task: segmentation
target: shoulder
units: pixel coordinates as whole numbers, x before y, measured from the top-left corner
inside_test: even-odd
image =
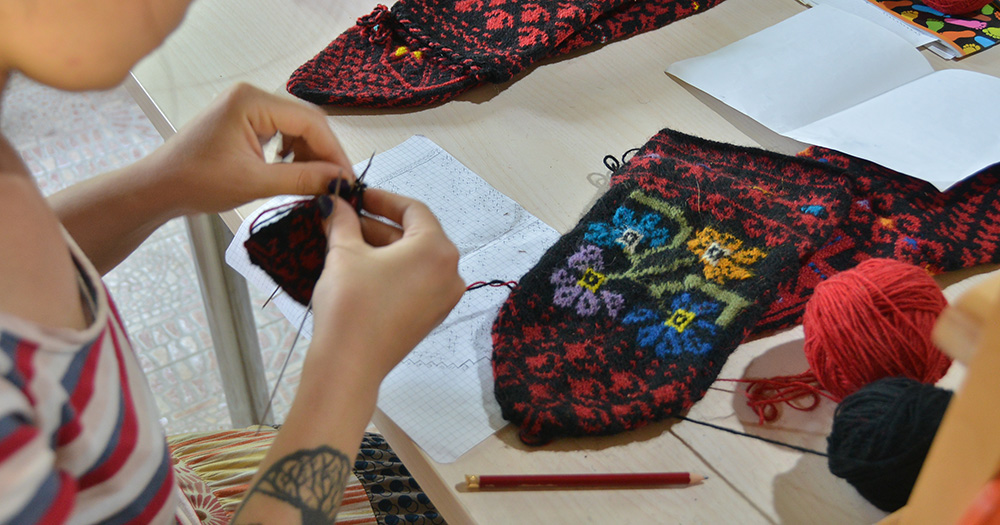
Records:
[[[13,171],[0,172],[0,310],[42,325],[83,329],[84,321],[74,263],[57,218],[29,175]]]

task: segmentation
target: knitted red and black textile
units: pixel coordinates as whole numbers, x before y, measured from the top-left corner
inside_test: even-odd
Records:
[[[311,199],[304,199],[262,212],[250,226],[250,234],[244,245],[247,250],[251,263],[263,269],[282,290],[302,305],[309,306],[314,288],[323,270],[328,249],[328,241],[322,220],[332,212],[333,201],[328,198],[319,197]],[[362,213],[364,196],[367,186],[363,181],[367,168],[352,184],[339,179],[328,184],[329,195],[337,195],[353,207],[358,214]]]
[[[569,233],[560,238],[522,279],[501,308],[493,327],[495,395],[505,418],[519,425],[522,441],[538,445],[557,437],[616,433],[684,413],[702,397],[732,351],[756,325],[778,286],[797,275],[801,260],[826,243],[836,224],[846,216],[848,199],[840,170],[824,163],[704,140],[664,129],[650,140],[612,179],[610,189]]]
[[[817,284],[837,273],[852,268],[868,258],[890,258],[918,266],[933,274],[1000,261],[1000,164],[989,167],[942,192],[929,183],[899,173],[870,162],[824,148],[813,147],[800,154],[843,169],[851,191],[848,215],[837,227],[828,242],[803,263],[797,279],[779,286],[778,297],[759,322],[757,332],[763,333],[790,327],[799,324],[807,302]]]
[[[401,0],[390,8],[379,5],[293,73],[287,85],[288,92],[313,103],[374,107],[400,107],[429,105],[446,101],[479,84],[505,82],[540,59],[564,54],[576,49],[621,39],[660,27],[718,4],[723,0],[576,0],[562,2],[524,2],[509,0]]]
[[[263,223],[251,225],[249,238],[244,242],[251,263],[261,268],[291,297],[302,305],[309,305],[315,285],[324,267],[327,250],[327,238],[324,230],[318,197],[288,205],[270,215],[268,211],[257,220]]]

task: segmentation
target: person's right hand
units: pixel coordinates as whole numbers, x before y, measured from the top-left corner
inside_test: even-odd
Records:
[[[328,224],[329,248],[324,270],[313,292],[314,331],[313,344],[309,358],[312,362],[350,367],[360,373],[370,373],[378,382],[449,313],[465,292],[465,284],[457,272],[459,253],[427,206],[418,201],[377,189],[368,189],[364,195],[364,207],[369,213],[386,218],[399,225],[401,229],[367,218],[360,218],[346,201],[338,200]]]

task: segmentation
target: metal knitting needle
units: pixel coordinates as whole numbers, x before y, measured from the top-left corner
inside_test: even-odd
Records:
[[[376,153],[374,150],[368,161],[361,175],[356,179],[356,183],[361,183],[368,171],[372,163],[374,157]]]
[[[277,286],[274,291],[264,303],[262,304],[261,309],[264,309],[267,305],[272,300],[282,292],[281,287]]]
[[[258,433],[265,423],[271,411],[273,402],[278,388],[280,386],[282,378],[288,365],[296,344],[300,336],[310,312],[312,301],[310,300],[303,315],[303,317],[297,332],[289,350],[285,357],[283,364],[281,368],[274,387],[272,390],[264,413],[260,420],[257,431]]]
[[[265,411],[260,421],[257,431],[258,433],[265,422],[271,411],[276,393],[281,383],[284,374],[288,365],[296,344],[304,328],[304,325],[311,310],[312,300],[311,298],[307,306],[301,322],[288,352],[285,357],[284,361],[268,400]],[[337,204],[337,198],[331,198],[332,203],[330,216],[332,216]],[[336,192],[339,192],[340,186],[342,179],[338,179],[336,188]]]

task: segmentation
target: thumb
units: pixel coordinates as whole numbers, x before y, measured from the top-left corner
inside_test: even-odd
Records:
[[[260,178],[260,189],[262,193],[269,195],[318,195],[327,193],[328,184],[346,171],[342,167],[332,163],[323,161],[309,161],[305,162],[278,163],[269,164]]]
[[[328,239],[328,245],[331,250],[336,246],[343,246],[358,243],[364,243],[360,220],[353,207],[346,201],[334,195],[325,195],[319,199],[329,199],[332,204],[332,212],[326,222],[326,231]]]

